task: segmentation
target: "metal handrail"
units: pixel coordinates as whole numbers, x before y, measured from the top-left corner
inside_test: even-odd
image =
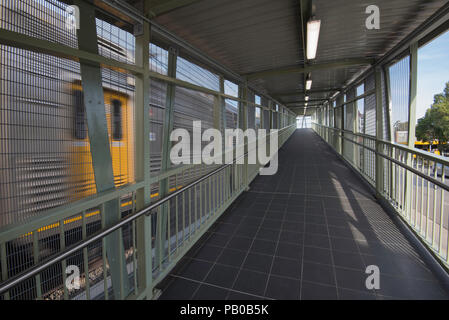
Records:
[[[353,140],[348,138],[341,135],[339,135],[340,137],[364,148],[400,166],[423,178],[445,190],[445,191],[449,191],[449,186],[436,179],[417,170],[401,162],[374,149],[357,142],[353,141]],[[336,128],[332,128],[324,126],[322,127],[343,131],[343,130]],[[378,140],[374,138],[373,140],[383,142],[380,140]],[[410,153],[415,151],[412,151],[409,149]],[[352,133],[353,132],[347,131],[348,133]],[[397,145],[391,144],[392,146],[396,146]],[[353,134],[356,135],[358,134]]]
[[[67,258],[72,254],[103,238],[113,232],[136,219],[146,214],[150,215],[154,214],[151,211],[183,192],[193,187],[203,181],[235,163],[239,159],[247,155],[246,153],[240,157],[237,158],[231,163],[226,164],[214,170],[195,181],[177,190],[165,197],[156,201],[145,208],[120,220],[120,221],[109,227],[88,237],[82,242],[76,245],[70,247],[60,252],[52,258],[35,265],[26,271],[18,275],[3,282],[0,287],[0,294],[4,293],[16,285],[38,273],[43,271],[47,268],[56,263]]]
[[[249,154],[245,153],[230,163],[223,165],[198,179],[166,196],[143,209],[122,219],[118,222],[109,227],[90,236],[80,243],[76,245],[69,247],[47,260],[41,262],[21,273],[1,283],[0,288],[0,294],[4,293],[13,287],[19,284],[25,280],[43,271],[47,268],[56,263],[67,258],[72,254],[101,239],[136,219],[146,214],[150,215],[154,214],[152,210],[156,208],[185,191],[191,188],[235,163],[240,159]],[[276,131],[281,131],[297,124],[292,124]]]
[[[390,142],[385,140],[376,138],[376,137],[365,134],[352,132],[352,131],[322,125],[317,123],[312,123],[325,128],[334,130],[365,138],[369,139],[373,141],[382,143],[382,144],[390,146],[411,153],[417,154],[429,160],[438,162],[443,164],[449,167],[449,160],[444,159],[442,156],[427,153],[427,152],[417,149],[412,149],[407,146]]]

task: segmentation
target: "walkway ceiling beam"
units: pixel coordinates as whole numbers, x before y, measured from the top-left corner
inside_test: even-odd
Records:
[[[309,94],[328,93],[333,92],[340,91],[343,89],[341,88],[328,88],[326,89],[322,89],[308,90],[307,92],[308,96]],[[269,93],[273,96],[281,97],[282,96],[289,96],[304,95],[304,92],[302,91],[292,91],[290,92]]]
[[[327,102],[327,98],[322,98],[324,99],[311,99],[307,101],[306,100],[302,100],[286,102],[286,106],[291,106],[289,105],[294,104],[303,103],[301,104],[316,102],[323,102],[323,104],[326,100]]]
[[[192,4],[200,1],[202,0],[173,0],[169,1],[165,0],[150,0],[149,3],[150,8],[149,14],[150,18],[154,18],[161,15]]]
[[[22,49],[38,52],[76,61],[84,60],[113,68],[116,68],[120,71],[124,70],[133,74],[138,75],[142,73],[142,69],[135,65],[121,62],[98,55],[87,51],[74,48],[61,44],[51,42],[4,29],[0,29],[0,44],[16,47]]]
[[[343,68],[356,66],[371,65],[376,61],[370,58],[352,58],[350,59],[346,59],[326,62],[313,64],[310,64],[304,67],[294,66],[268,70],[245,74],[244,75],[248,80],[268,77],[273,76],[286,75],[290,74],[303,73],[308,73],[313,71],[322,70]]]

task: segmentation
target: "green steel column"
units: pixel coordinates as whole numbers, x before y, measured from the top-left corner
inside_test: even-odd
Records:
[[[225,99],[220,95],[216,95],[215,97],[214,95],[214,107],[213,114],[214,124],[214,128],[219,130],[222,134],[222,137],[224,137],[224,131],[226,127]],[[220,76],[219,81],[219,87],[220,93],[224,93],[224,80],[223,76]],[[223,142],[223,151],[224,149],[224,140]]]
[[[103,93],[101,69],[99,63],[87,62],[80,58],[80,64],[86,114],[91,154],[97,192],[101,192],[115,188],[106,117]],[[123,240],[121,236],[121,229],[106,237],[106,252],[111,275],[115,299],[124,299],[129,293],[129,281],[123,249]],[[78,0],[74,2],[80,9],[80,28],[77,33],[79,49],[98,54],[98,50],[95,17],[95,10],[93,6],[83,1]],[[105,215],[105,223],[108,227],[121,219],[120,210],[118,198],[105,203],[105,210],[101,213]]]
[[[149,48],[151,28],[149,22],[143,22],[142,29],[142,33],[136,36],[135,55],[136,65],[142,67],[143,71],[142,75],[135,78],[135,117],[134,121],[135,125],[135,167],[136,181],[145,181],[145,186],[137,190],[136,195],[136,209],[140,210],[149,205],[151,200],[150,165],[150,141],[149,136],[150,132],[149,125],[150,121],[149,116],[150,93],[149,60]],[[137,262],[138,294],[144,293],[146,299],[152,299],[152,249],[151,226],[151,216],[146,215],[137,219],[136,223],[137,245],[137,250],[138,258]],[[148,1],[145,4],[145,12],[148,13]]]
[[[268,128],[265,128],[267,131],[268,136],[270,133],[270,130],[273,128],[272,123],[272,113],[273,105],[274,105],[272,100],[268,100],[268,120],[269,118]],[[270,150],[271,147],[270,142],[270,136],[267,137],[267,150]]]
[[[340,93],[337,99],[337,107],[335,108],[334,119],[335,127],[340,129],[342,128],[343,110],[343,101],[344,103],[343,97],[343,93]],[[342,155],[342,138],[340,137],[340,133],[337,131],[334,137],[335,145],[335,147],[338,153]]]
[[[376,151],[379,153],[383,153],[382,144],[378,142],[383,138],[383,116],[382,93],[382,71],[380,68],[376,68],[375,75],[376,104]],[[376,191],[380,196],[383,192],[384,182],[384,161],[382,157],[378,154],[376,154]]]
[[[344,94],[342,94],[342,96],[341,101],[345,104],[340,107],[340,129],[344,130],[345,129],[344,124],[344,122],[346,115],[344,111],[345,111],[345,107],[346,103],[343,98],[344,96]],[[343,136],[344,138],[344,134],[342,131],[340,139],[340,152],[343,157],[344,157],[344,141]],[[347,106],[346,109],[347,111]]]
[[[223,97],[219,97],[221,98],[221,123],[222,127],[221,128],[223,138],[224,136],[224,132],[226,128],[227,124],[226,123],[226,101]],[[224,84],[225,82],[223,77],[221,75],[220,78],[220,92],[224,94],[225,93],[225,89]],[[223,146],[224,148],[224,144],[223,142]]]
[[[352,113],[352,122],[353,123],[349,124],[348,129],[353,133],[355,133],[357,129],[356,130],[357,118],[357,103],[358,102],[354,101],[350,104],[350,106]],[[350,143],[352,152],[352,159],[351,159],[354,165],[356,165],[356,148],[354,144],[352,143]],[[356,136],[352,135],[352,139],[355,139],[355,137]],[[354,94],[354,98],[355,96],[357,94]]]
[[[170,135],[173,129],[173,114],[176,86],[172,83],[168,83],[167,86],[164,124],[163,135],[162,155],[161,168],[161,173],[166,172],[169,168],[171,163],[169,158],[171,145],[170,139]],[[160,258],[164,259],[163,255],[165,251],[165,241],[167,233],[166,229],[168,220],[168,207],[169,203],[165,203],[162,207],[156,223],[157,223],[157,232],[156,239],[155,250],[156,262]],[[178,50],[170,46],[168,56],[168,76],[176,79],[177,60]],[[160,198],[165,197],[169,192],[169,178],[164,178],[159,185],[159,190]]]
[[[391,118],[392,108],[391,92],[390,81],[390,75],[388,69],[389,68],[384,67],[383,69],[385,81],[385,87],[387,106],[386,114],[387,118],[387,122],[388,136],[389,140],[387,141],[393,142],[393,130]],[[394,186],[395,186],[394,173],[394,163],[390,161],[389,162],[389,173],[390,183],[389,190],[390,194],[393,194]],[[390,148],[390,154],[387,155],[392,156],[392,152]]]
[[[418,43],[416,42],[410,46],[410,82],[409,105],[409,116],[408,139],[408,147],[412,149],[414,148],[415,138],[416,116],[417,80],[417,59]],[[411,172],[407,170],[405,185],[406,207],[406,215],[410,214],[411,211],[413,178]],[[412,167],[412,163],[413,159],[411,154],[408,152],[407,159],[407,165]]]
[[[246,81],[243,85],[239,85],[239,91],[240,99],[244,101],[239,102],[240,106],[239,107],[239,128],[243,130],[243,131],[247,130],[248,124],[248,107],[247,109],[248,102],[247,104],[248,96],[248,88],[247,83]],[[248,180],[249,182],[248,175],[248,159],[249,158],[245,157],[245,161],[243,166],[243,176],[244,184],[248,189]],[[237,164],[236,167],[237,169]]]
[[[269,128],[266,129],[273,129],[273,110],[274,104],[272,100],[269,100]]]
[[[225,155],[226,145],[225,147],[226,140],[225,135],[226,121],[225,114],[226,116],[225,109],[225,99],[220,95],[215,95],[214,98],[213,121],[214,119],[213,127],[221,132],[222,136],[222,145],[221,152],[222,154],[221,157],[224,164],[225,159]],[[219,89],[220,93],[224,93],[224,78],[220,74],[219,81]],[[219,193],[223,193],[225,190],[218,190]],[[211,199],[207,200],[211,202]]]

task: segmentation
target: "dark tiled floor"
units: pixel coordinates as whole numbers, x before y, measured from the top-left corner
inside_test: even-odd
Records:
[[[310,130],[297,130],[279,152],[279,170],[275,176],[258,176],[250,187],[250,191],[243,194],[227,211],[180,262],[160,287],[163,291],[161,299],[448,299],[449,297],[413,247],[402,234],[379,205],[359,178]],[[365,288],[366,277],[365,270],[368,265],[377,265],[380,270],[380,289],[372,291]]]

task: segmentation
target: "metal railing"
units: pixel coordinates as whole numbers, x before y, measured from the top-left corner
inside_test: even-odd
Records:
[[[445,266],[449,269],[449,256],[448,252],[449,242],[448,232],[449,216],[449,203],[444,199],[448,199],[449,185],[446,178],[449,174],[449,162],[446,158],[416,149],[411,149],[406,146],[379,139],[373,136],[325,126],[313,122],[313,129],[366,179],[376,190],[379,195],[389,202],[399,215],[435,254]]]
[[[2,232],[0,237],[2,282],[0,286],[0,298],[8,299],[118,299],[151,297],[155,287],[238,196],[247,188],[249,183],[257,176],[260,165],[236,164],[237,158],[232,163],[223,165],[211,170],[211,166],[185,166],[172,171],[172,176],[167,176],[175,186],[170,194],[157,200],[142,210],[136,211],[136,190],[141,187],[139,183],[126,187],[113,194],[101,194],[89,200],[67,205],[64,215],[58,214],[58,221],[47,217]],[[108,250],[105,238],[117,236],[117,247],[111,249],[119,251],[125,260],[113,277],[107,255]],[[118,201],[122,209],[121,220],[113,225],[105,226],[107,203],[111,201]],[[276,131],[278,135],[278,148],[282,146],[297,126],[293,124]],[[182,176],[193,177],[189,170],[198,170],[206,172],[194,181],[183,181]],[[146,268],[150,270],[151,279],[147,280],[143,277],[139,259],[147,261]],[[65,272],[79,269],[79,277],[75,279]],[[59,248],[58,252],[46,252],[46,247]],[[33,261],[32,265],[20,265],[19,261]],[[124,204],[123,194],[130,196]],[[23,269],[15,269],[15,273],[10,272],[15,266]],[[15,236],[18,232],[23,235],[19,239]],[[50,241],[52,246],[46,246]],[[78,280],[77,285],[72,280]]]

